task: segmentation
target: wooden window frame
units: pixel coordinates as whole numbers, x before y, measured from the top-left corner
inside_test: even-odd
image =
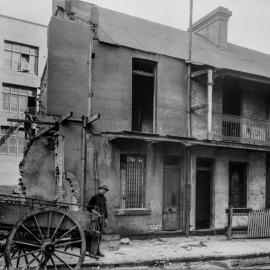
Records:
[[[19,129],[15,134],[11,134],[10,138],[8,138],[8,140],[0,147],[6,147],[7,150],[5,152],[1,152],[0,150],[0,155],[17,156],[22,156],[23,154],[23,152],[24,146],[20,145],[19,141],[21,137],[22,138],[24,139],[23,142],[25,144],[24,134],[23,136],[20,136],[20,131],[24,131],[21,129]],[[0,138],[5,135],[5,132],[3,132],[3,127],[4,127],[5,130],[9,130],[7,129],[10,127],[2,126],[0,126]],[[13,145],[10,144],[10,139],[15,139],[16,141],[16,146],[15,144]],[[11,147],[16,147],[16,152],[12,153],[10,150]]]
[[[9,61],[11,62],[9,67],[7,67],[5,63],[5,68],[19,72],[26,72],[26,73],[38,75],[38,70],[39,52],[39,48],[37,47],[19,43],[6,40],[4,40],[4,51],[10,54],[11,54],[10,60]],[[25,61],[23,60],[26,60],[27,69],[23,69]],[[16,55],[18,59],[17,60],[19,61],[12,61],[15,59],[15,55]],[[31,63],[30,59],[34,59],[34,63]],[[15,65],[12,63],[17,63],[17,65],[13,66]],[[31,64],[33,65],[32,70],[31,68]]]
[[[21,111],[21,104],[20,99],[21,101],[23,97],[29,98],[27,97],[36,97],[36,89],[34,88],[27,87],[3,83],[2,88],[2,97],[1,110],[7,112],[9,112],[15,114],[21,114],[28,109],[30,108],[32,108],[28,106],[28,101],[27,99],[26,106],[26,107],[24,111]],[[12,95],[13,97],[17,97],[17,108],[16,112],[11,110],[11,99]],[[4,101],[3,96],[6,95],[9,97],[8,100],[9,103],[8,104],[9,109],[7,111],[4,107]]]

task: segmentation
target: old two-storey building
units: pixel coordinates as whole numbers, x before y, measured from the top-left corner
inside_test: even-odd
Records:
[[[46,60],[47,54],[47,26],[11,17],[0,15],[0,109],[0,193],[10,192],[14,186],[18,184],[19,172],[19,163],[22,159],[25,142],[23,125],[8,122],[6,118],[25,118],[25,110],[35,114],[36,108],[36,104],[37,90],[40,86],[40,78],[42,74]],[[6,135],[12,130],[11,136]],[[15,128],[10,129],[11,125]]]
[[[54,14],[49,25],[48,36],[47,96],[47,114],[61,116],[72,110],[75,117],[60,128],[60,132],[65,138],[65,170],[72,172],[78,179],[81,189],[85,191],[80,200],[85,203],[96,190],[100,183],[108,185],[110,190],[108,196],[110,233],[140,233],[170,231],[181,231],[185,232],[204,229],[213,230],[224,229],[227,223],[225,210],[230,206],[257,209],[262,209],[269,206],[269,167],[270,133],[269,110],[270,56],[265,54],[229,43],[227,39],[228,20],[232,13],[225,8],[218,8],[195,23],[192,28],[192,59],[188,62],[188,32],[162,25],[79,1],[54,1]],[[191,89],[188,88],[187,68],[191,64]]]

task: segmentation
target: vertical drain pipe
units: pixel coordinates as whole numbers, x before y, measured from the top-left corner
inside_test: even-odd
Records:
[[[82,141],[81,160],[82,174],[81,191],[81,205],[84,205],[85,200],[85,196],[86,180],[86,121],[87,119],[84,115],[82,118]],[[84,206],[83,207],[82,211],[83,209],[84,211]]]
[[[187,111],[188,137],[191,137],[192,134],[191,129],[191,69],[192,51],[192,23],[193,5],[193,0],[190,0],[190,5],[189,24],[189,39],[188,56],[187,83]]]
[[[188,58],[187,80],[187,119],[188,137],[190,138],[192,134],[191,129],[191,70],[192,48],[192,24],[193,4],[193,0],[190,0],[190,4],[189,25],[189,37]],[[191,196],[191,160],[192,156],[190,147],[186,148],[186,163],[185,161],[186,167],[186,206],[185,213],[186,211],[185,220],[185,228],[186,236],[189,237],[190,223],[190,218]]]

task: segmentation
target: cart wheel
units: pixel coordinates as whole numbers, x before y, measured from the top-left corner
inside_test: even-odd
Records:
[[[86,243],[84,233],[79,223],[75,220],[66,212],[62,210],[50,209],[46,209],[44,210],[38,210],[27,215],[18,221],[13,227],[6,242],[5,259],[8,269],[60,269],[64,266],[66,269],[79,270],[84,260],[86,249]]]

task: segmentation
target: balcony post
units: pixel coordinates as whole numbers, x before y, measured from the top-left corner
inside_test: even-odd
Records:
[[[209,69],[207,74],[208,74],[207,91],[207,95],[208,113],[207,121],[208,125],[208,139],[211,140],[212,140],[212,106],[212,101],[213,83],[213,70],[211,69]]]

